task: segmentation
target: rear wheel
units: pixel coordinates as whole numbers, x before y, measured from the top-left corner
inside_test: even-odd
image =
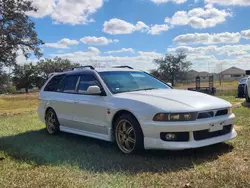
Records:
[[[246,102],[250,102],[250,100],[248,92],[248,87],[246,87],[245,98],[246,98]]]
[[[46,129],[49,134],[55,134],[59,132],[59,124],[55,111],[53,109],[49,109],[46,114],[45,120],[46,122]]]
[[[116,120],[115,125],[115,133],[116,143],[118,147],[122,152],[126,154],[135,153],[139,151],[143,150],[143,134],[140,126],[137,120],[130,114],[123,114]]]

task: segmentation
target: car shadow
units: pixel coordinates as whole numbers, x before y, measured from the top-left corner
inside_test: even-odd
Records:
[[[123,154],[117,149],[115,144],[99,140],[81,136],[65,133],[61,133],[57,135],[53,136],[47,134],[44,128],[37,131],[32,131],[10,136],[0,138],[0,150],[2,150],[14,159],[34,163],[37,165],[59,165],[63,164],[72,165],[76,165],[81,169],[96,172],[108,172],[121,171],[133,174],[140,172],[162,172],[177,171],[193,167],[195,165],[210,161],[216,160],[219,156],[232,151],[233,146],[229,144],[223,143],[203,148],[179,151],[156,151],[158,150],[145,151],[140,154],[134,155],[127,155]]]

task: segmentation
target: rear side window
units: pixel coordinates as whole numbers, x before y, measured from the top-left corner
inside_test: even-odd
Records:
[[[62,82],[63,78],[64,80],[65,75],[59,75],[55,76],[50,80],[46,86],[45,85],[44,91],[56,92],[56,91],[60,90],[60,86]]]
[[[98,81],[94,75],[82,75],[80,79],[80,80],[78,88],[78,93],[81,93],[86,94],[87,90],[89,86],[97,86],[101,87]]]
[[[76,87],[79,76],[67,76],[64,83],[64,87],[63,92],[68,93],[76,93]]]

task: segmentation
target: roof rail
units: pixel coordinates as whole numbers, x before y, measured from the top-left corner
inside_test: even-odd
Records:
[[[70,70],[84,69],[82,68],[89,68],[93,70],[95,70],[95,68],[94,67],[90,65],[87,65],[85,66],[74,67]]]
[[[134,69],[132,67],[124,65],[125,66],[115,66],[111,68],[123,68]]]

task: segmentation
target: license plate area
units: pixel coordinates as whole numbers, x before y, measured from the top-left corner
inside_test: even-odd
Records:
[[[214,132],[218,131],[223,130],[224,122],[220,122],[222,123],[216,123],[210,124],[210,127],[209,132]]]

